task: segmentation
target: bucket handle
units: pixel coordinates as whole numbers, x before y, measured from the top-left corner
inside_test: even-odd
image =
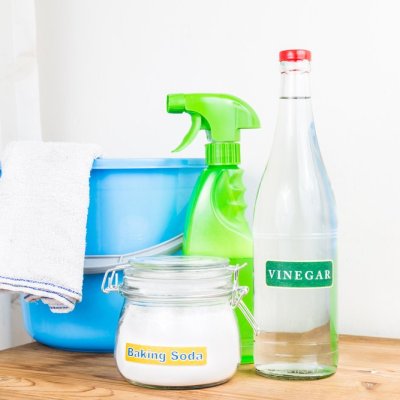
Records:
[[[104,273],[109,270],[127,263],[128,260],[135,257],[164,255],[173,254],[181,249],[183,240],[183,233],[168,240],[151,247],[126,254],[120,255],[99,255],[87,256],[85,257],[84,272],[86,274],[93,274]]]

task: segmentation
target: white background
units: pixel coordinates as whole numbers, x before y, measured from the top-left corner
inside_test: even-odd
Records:
[[[315,121],[321,149],[336,194],[340,227],[339,254],[339,298],[340,332],[363,335],[400,337],[400,264],[399,260],[400,228],[400,99],[399,9],[396,1],[382,0],[378,1],[264,0],[141,0],[36,0],[37,46],[42,132],[46,140],[94,141],[103,144],[105,156],[169,157],[189,127],[189,117],[167,114],[165,110],[165,94],[177,92],[226,92],[241,97],[255,108],[262,122],[262,129],[242,132],[242,155],[249,208],[248,214],[251,219],[257,187],[268,157],[276,119],[280,79],[278,57],[279,49],[306,48],[313,51],[312,82]],[[192,146],[178,156],[202,156],[205,138],[202,134]],[[26,130],[15,131],[15,137],[26,137],[30,131],[26,125]],[[2,137],[12,137],[12,132],[2,130]]]
[[[0,151],[10,140],[23,139],[40,139],[39,99],[37,77],[37,68],[35,54],[35,31],[34,2],[29,0],[0,0]],[[0,294],[0,349],[26,342],[29,338],[22,327],[22,318],[19,305],[19,295]]]

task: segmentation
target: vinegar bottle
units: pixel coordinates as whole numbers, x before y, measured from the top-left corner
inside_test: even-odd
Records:
[[[261,330],[255,341],[255,365],[258,373],[272,378],[291,379],[316,379],[326,377],[335,373],[338,359],[337,317],[336,310],[337,223],[334,196],[320,153],[313,120],[309,82],[311,54],[308,50],[289,50],[280,52],[281,70],[281,92],[278,119],[270,157],[259,188],[255,207],[254,222],[255,318]]]

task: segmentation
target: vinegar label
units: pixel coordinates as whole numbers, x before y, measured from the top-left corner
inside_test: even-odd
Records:
[[[333,262],[329,260],[330,261],[266,261],[266,285],[273,287],[298,288],[314,288],[331,287],[333,283]]]
[[[207,364],[207,347],[172,347],[156,346],[126,343],[125,360],[129,362],[157,365],[178,366],[198,366]]]

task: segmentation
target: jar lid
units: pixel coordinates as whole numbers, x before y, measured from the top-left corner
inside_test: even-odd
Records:
[[[149,257],[137,257],[129,260],[129,264],[133,267],[131,270],[136,270],[145,269],[146,271],[153,270],[161,271],[164,273],[178,273],[180,274],[195,270],[199,272],[206,273],[212,271],[221,271],[221,267],[229,267],[229,260],[226,258],[206,256],[151,256]],[[129,273],[129,266],[125,271]]]
[[[162,300],[163,302],[192,299],[205,299],[230,296],[236,283],[232,277],[237,268],[229,266],[229,259],[215,257],[193,256],[159,256],[157,257],[144,257],[132,259],[124,270],[124,276],[123,283],[120,287],[120,292],[129,299],[138,298],[151,300]]]

